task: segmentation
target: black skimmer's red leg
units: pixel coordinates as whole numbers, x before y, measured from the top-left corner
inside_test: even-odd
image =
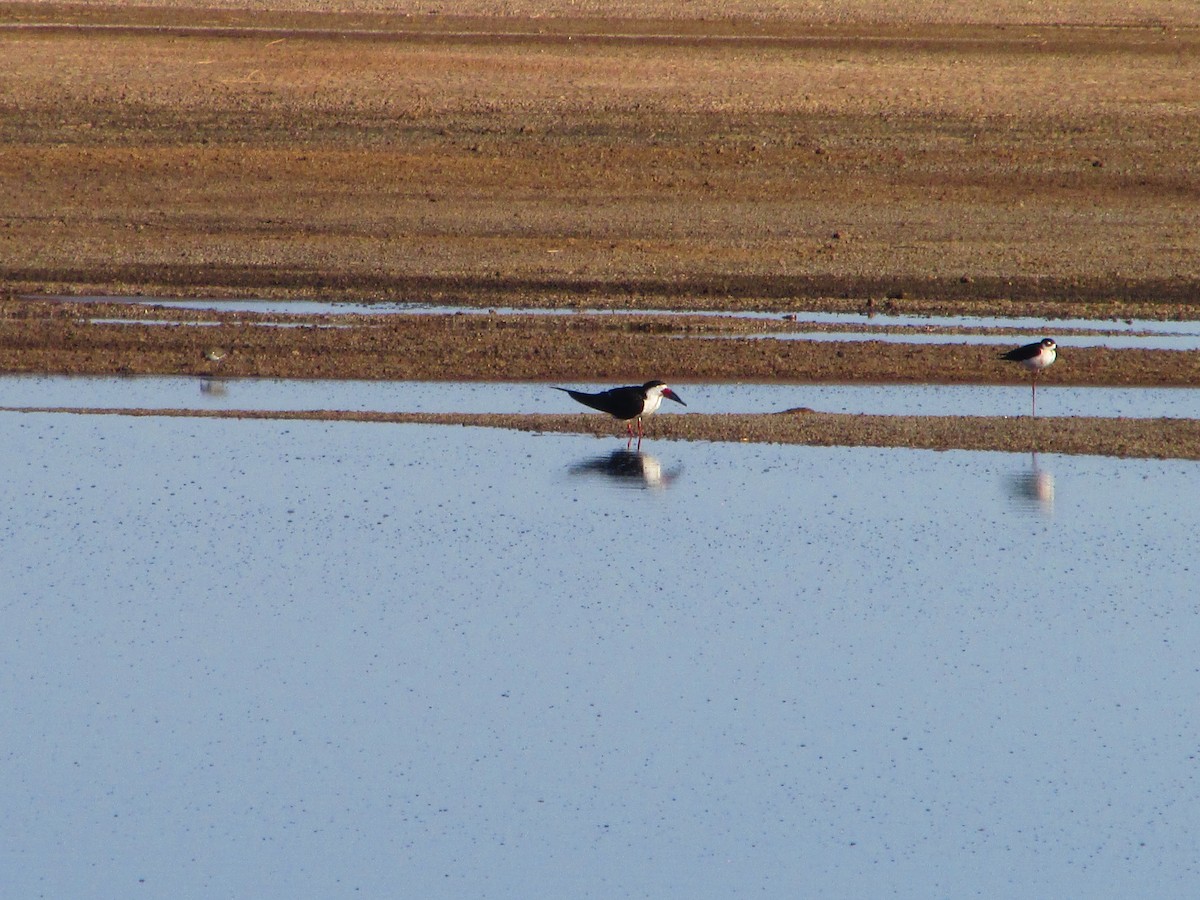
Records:
[[[596,393],[590,393],[559,387],[554,388],[567,393],[578,402],[589,407],[606,413],[621,421],[625,421],[630,443],[633,438],[633,419],[637,421],[639,447],[644,431],[642,417],[653,414],[659,407],[664,397],[686,406],[676,393],[661,380],[651,380],[642,385],[623,386]]]
[[[1036,387],[1037,379],[1042,370],[1055,362],[1057,354],[1057,346],[1055,340],[1045,337],[1041,341],[1025,345],[1003,354],[998,358],[1009,361],[1016,362],[1032,372],[1032,415],[1036,417]]]

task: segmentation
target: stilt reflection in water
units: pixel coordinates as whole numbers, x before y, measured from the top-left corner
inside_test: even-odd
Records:
[[[1054,511],[1055,485],[1053,474],[1039,467],[1038,455],[1035,450],[1031,455],[1032,459],[1030,470],[1012,474],[1009,481],[1009,493],[1019,508],[1046,515],[1052,515]]]
[[[621,487],[660,489],[666,488],[680,475],[681,466],[666,472],[656,457],[625,449],[619,449],[607,454],[586,459],[571,466],[569,472],[574,475],[598,474],[616,480]]]
[[[200,382],[200,392],[205,395],[216,397],[223,397],[227,395],[228,391],[227,385],[224,380],[212,378],[202,378]]]

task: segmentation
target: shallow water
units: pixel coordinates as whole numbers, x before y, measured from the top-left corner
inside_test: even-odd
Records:
[[[841,341],[878,340],[888,342],[913,343],[1023,344],[1047,334],[1059,335],[1062,346],[1181,350],[1200,350],[1200,321],[1165,321],[1142,319],[1055,319],[1032,317],[931,316],[806,311],[786,316],[799,324],[852,326],[861,330],[837,332],[785,332],[769,335],[730,335],[740,339],[752,337],[792,340]],[[491,308],[452,306],[415,302],[379,302],[375,303],[225,299],[174,299],[122,297],[62,297],[78,301],[118,301],[137,305],[230,312],[251,311],[266,314],[351,315],[425,314],[436,315],[484,315],[494,313],[510,315],[676,315],[779,320],[785,316],[777,311],[705,311],[561,309]],[[990,329],[1001,334],[960,334],[949,330],[960,328]],[[110,319],[95,321],[118,322]]]
[[[3,413],[1,675],[5,768],[0,869],[7,896],[342,896],[503,897],[560,896],[1188,896],[1199,874],[1195,699],[1200,690],[1196,462],[649,441],[641,459],[619,456],[622,441],[468,428]]]
[[[93,408],[319,410],[482,413],[579,412],[583,408],[545,383],[417,382],[106,376],[0,376],[0,408]],[[1028,382],[1005,386],[947,385],[854,385],[674,383],[687,405],[665,404],[663,414],[716,413],[772,413],[802,406],[825,412],[897,415],[1028,415],[1031,406]],[[1161,389],[1043,386],[1038,393],[1038,415],[1149,418],[1200,418],[1200,389]],[[568,386],[597,391],[610,385],[572,383]]]
[[[914,331],[894,332],[871,330],[858,332],[835,332],[825,331],[785,332],[757,335],[712,336],[712,340],[798,340],[828,342],[842,341],[849,342],[877,341],[881,342],[928,345],[938,344],[994,345],[998,347],[1020,346],[1030,342],[1034,333],[1005,333],[965,334],[933,331],[927,332]],[[1072,335],[1068,342],[1060,338],[1060,347],[1100,347],[1112,349],[1135,349],[1189,351],[1200,349],[1200,334],[1115,333],[1097,332]]]

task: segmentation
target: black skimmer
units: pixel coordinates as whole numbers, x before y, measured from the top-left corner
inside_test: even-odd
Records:
[[[664,396],[685,406],[687,405],[662,380],[651,380],[642,385],[623,386],[596,393],[590,393],[559,387],[554,388],[567,393],[578,402],[594,409],[607,413],[617,419],[626,422],[628,435],[631,441],[633,436],[633,420],[637,419],[639,444],[643,433],[642,417],[653,414],[659,407]]]
[[[1045,338],[1038,342],[1025,345],[1001,355],[1000,359],[1019,363],[1033,373],[1032,384],[1032,413],[1036,416],[1036,382],[1041,371],[1056,361],[1057,351],[1056,342],[1050,338]]]

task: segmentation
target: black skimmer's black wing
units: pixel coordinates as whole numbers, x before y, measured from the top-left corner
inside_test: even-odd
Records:
[[[609,414],[619,420],[630,420],[642,415],[645,406],[646,394],[643,386],[625,386],[595,393],[591,393],[558,387],[556,389],[564,391],[581,404]]]

